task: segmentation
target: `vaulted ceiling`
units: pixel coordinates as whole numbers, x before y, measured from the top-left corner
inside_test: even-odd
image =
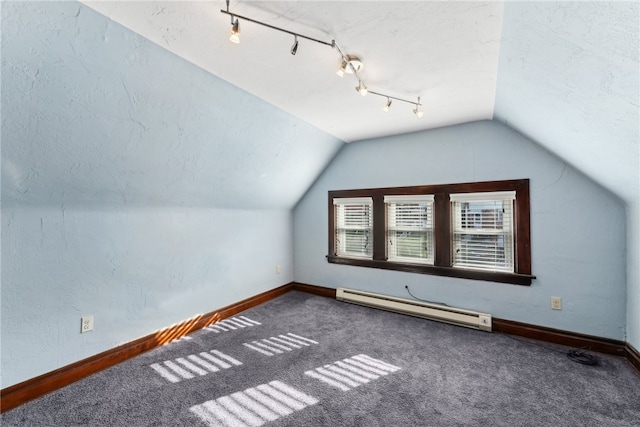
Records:
[[[152,2],[96,2],[88,5],[180,56],[247,91],[347,142],[368,138],[407,132],[475,120],[492,119],[503,7],[501,3],[427,2],[259,2],[231,1],[229,11],[328,42],[335,41],[344,53],[358,55],[364,63],[360,76],[369,89],[412,101],[422,96],[425,114],[420,121],[412,112],[413,105],[396,101],[388,113],[381,112],[387,99],[370,95],[363,98],[354,90],[359,80],[347,74],[341,80],[336,74],[342,59],[337,49],[300,38],[298,52],[294,57],[289,52],[295,37],[240,19],[241,44],[229,42],[230,17],[219,12],[226,8],[225,1],[176,3]]]
[[[360,76],[370,90],[413,101],[420,95],[424,114],[420,120],[412,113],[413,105],[396,101],[388,113],[381,112],[387,98],[370,95],[362,98],[354,89],[358,82],[353,76],[336,77],[341,56],[336,49],[301,38],[297,55],[290,55],[293,36],[240,19],[241,44],[229,43],[230,17],[219,10],[226,9],[225,1],[197,2],[83,2],[89,6],[170,51],[250,93],[347,142],[421,130],[477,120],[494,118],[505,122],[556,153],[626,200],[637,200],[639,191],[638,110],[638,2],[564,2],[430,1],[414,2],[380,1],[258,1],[231,0],[228,11],[324,41],[335,40],[344,53],[358,55],[364,63]]]
[[[42,3],[20,6],[18,1],[3,3],[3,116],[3,137],[17,141],[3,149],[3,199],[51,201],[64,199],[135,200],[215,205],[221,202],[207,189],[235,163],[244,167],[225,189],[244,188],[241,206],[252,205],[246,200],[280,200],[274,205],[291,207],[332,156],[339,140],[349,142],[485,119],[496,119],[527,135],[628,202],[640,203],[639,104],[640,3],[628,1],[579,2],[557,1],[442,1],[230,1],[229,11],[324,41],[335,40],[345,54],[357,54],[365,63],[360,75],[370,90],[411,101],[421,97],[424,117],[412,115],[413,105],[396,100],[388,113],[381,111],[387,99],[372,94],[362,97],[354,89],[358,82],[353,76],[335,76],[341,59],[337,49],[301,38],[297,56],[288,53],[294,37],[241,19],[241,44],[230,43],[230,16],[219,12],[227,7],[225,1],[84,2],[99,13],[85,14],[79,4],[51,2],[63,18],[49,17]],[[147,175],[147,183],[140,188],[131,165],[119,160],[136,137],[138,149],[155,144],[154,132],[175,132],[147,163],[136,163]],[[171,151],[185,140],[184,158],[203,158],[191,177],[180,174],[180,158]],[[299,143],[302,130],[286,116],[286,112],[321,131]],[[159,165],[162,159],[175,167],[175,181]],[[67,187],[42,177],[57,176],[69,180]],[[265,185],[249,192],[255,174]],[[277,136],[286,122],[291,124],[285,138]],[[213,129],[217,132],[216,145],[206,143]],[[66,146],[70,156],[50,156]],[[241,90],[233,92],[221,87],[230,83]],[[56,145],[39,140],[45,136],[57,141]],[[161,190],[176,183],[174,194]],[[180,137],[184,128],[192,131],[188,138]],[[259,139],[269,122],[268,138]],[[266,103],[249,102],[253,94]],[[226,166],[219,168],[208,167],[212,161]],[[220,190],[217,197],[225,201],[229,198]],[[212,127],[212,118],[226,125]],[[109,157],[95,154],[110,149]],[[28,173],[36,163],[38,173]],[[140,44],[140,36],[152,42]],[[194,119],[198,125],[183,126]],[[112,120],[123,115],[125,122]]]

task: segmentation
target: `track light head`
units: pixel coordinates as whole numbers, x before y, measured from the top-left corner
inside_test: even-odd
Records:
[[[350,74],[354,74],[358,72],[363,68],[363,64],[359,57],[351,55],[347,55],[345,59],[346,64],[345,68],[345,72],[349,73]]]
[[[237,18],[232,23],[232,28],[231,32],[230,41],[237,44],[240,43],[240,35],[239,22]]]
[[[298,46],[298,41],[297,36],[294,36],[295,40],[294,43],[291,48],[290,53],[295,56],[297,52]]]
[[[392,101],[390,98],[387,98],[387,102],[383,108],[384,113],[389,111],[391,107]]]
[[[420,97],[418,97],[418,100],[416,104],[415,102],[415,108],[413,111],[414,114],[419,118],[421,118],[423,115],[423,111],[422,111],[419,109],[421,104],[420,103]]]
[[[363,68],[363,64],[361,60],[356,56],[350,55],[346,55],[348,56],[344,56],[339,69],[336,74],[340,77],[344,77],[344,73],[355,74]]]
[[[355,88],[362,96],[366,96],[368,92],[367,88],[366,87],[362,82],[363,81],[359,80],[359,85]]]

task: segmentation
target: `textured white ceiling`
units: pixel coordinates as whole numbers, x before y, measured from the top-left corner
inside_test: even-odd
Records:
[[[241,20],[241,44],[229,43],[230,17],[219,12],[227,6],[222,2],[83,2],[90,7],[191,62],[336,137],[347,142],[444,126],[495,117],[528,135],[628,201],[640,199],[638,136],[638,48],[638,2],[411,1],[231,1],[230,11],[326,41],[335,39],[345,53],[359,55],[366,64],[361,75],[370,89],[413,100],[422,96],[424,115],[420,120],[411,113],[412,105],[395,102],[390,112],[381,112],[386,99],[369,95],[363,98],[354,91],[357,82],[352,76],[341,79],[334,74],[341,59],[334,49],[301,39],[297,56],[288,53],[294,37]]]
[[[328,42],[334,38],[345,54],[357,54],[365,62],[361,76],[370,90],[413,101],[422,96],[424,115],[420,120],[412,113],[413,105],[396,101],[388,113],[381,111],[387,100],[370,94],[363,98],[354,90],[358,80],[348,75],[341,79],[335,73],[341,63],[338,51],[328,46],[301,39],[297,56],[292,56],[289,51],[294,40],[292,36],[241,20],[241,43],[237,45],[229,41],[230,17],[219,12],[227,7],[224,1],[202,2],[84,2],[94,9],[182,57],[241,88],[347,142],[368,138],[403,133],[471,121],[492,118],[495,93],[503,4],[499,2],[342,2],[308,1],[254,2],[233,0],[229,11]]]

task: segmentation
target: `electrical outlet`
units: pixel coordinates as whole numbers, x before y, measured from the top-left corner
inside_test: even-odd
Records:
[[[551,308],[554,310],[562,310],[562,302],[561,297],[556,297],[552,296],[551,299]]]
[[[280,265],[276,265],[275,269],[275,273],[278,274],[282,273],[281,272],[281,268]]]
[[[92,315],[88,316],[85,316],[81,318],[81,333],[89,332],[89,331],[93,330],[93,326],[94,320]]]

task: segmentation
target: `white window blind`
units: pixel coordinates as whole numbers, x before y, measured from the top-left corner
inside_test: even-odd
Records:
[[[372,229],[373,225],[372,198],[368,197],[361,198],[334,198],[333,202],[335,206],[336,236],[336,255],[349,257],[372,258],[373,250],[373,244]]]
[[[402,196],[385,196],[384,201],[387,207],[387,257],[389,261],[402,262],[433,264],[434,258],[433,215],[433,195],[404,195]]]
[[[513,206],[515,198],[515,192],[511,191],[499,192],[452,194],[450,198],[452,205],[452,222],[453,234],[452,238],[453,262],[453,267],[479,269],[497,271],[514,272],[514,225]]]

